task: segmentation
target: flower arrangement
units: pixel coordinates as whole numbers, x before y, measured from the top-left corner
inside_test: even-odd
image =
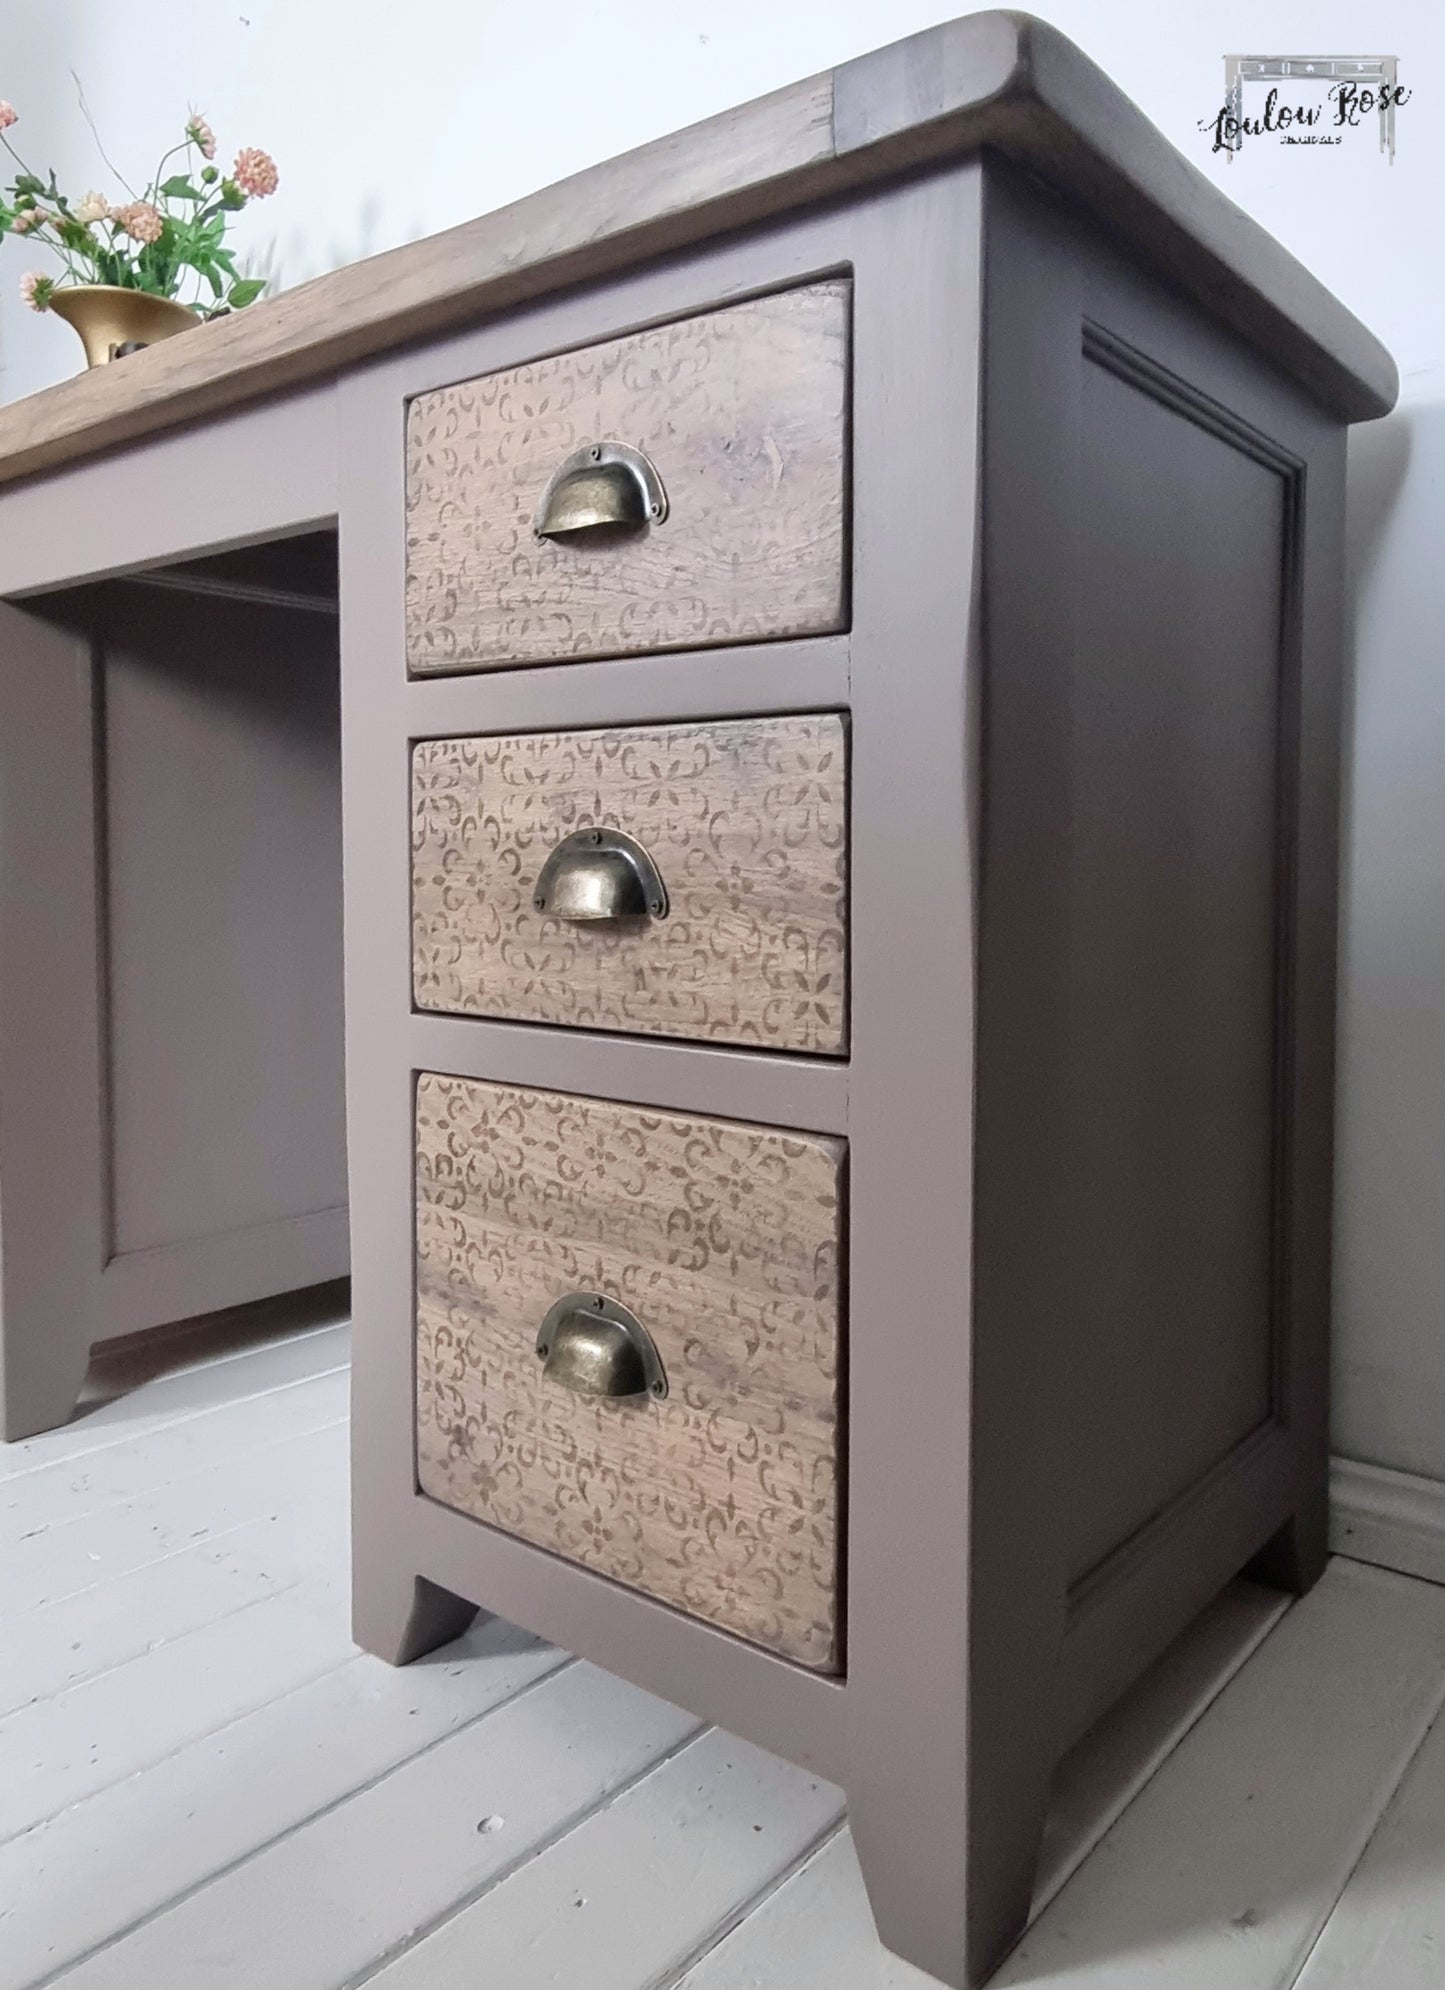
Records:
[[[266,279],[242,276],[224,236],[230,217],[251,200],[268,197],[278,185],[277,166],[267,153],[251,147],[240,151],[228,176],[215,167],[216,139],[205,117],[193,110],[184,126],[184,137],[165,154],[144,191],[116,204],[94,190],[72,202],[58,187],[53,169],[45,180],[26,165],[7,135],[19,118],[10,103],[0,100],[0,142],[20,169],[9,187],[0,187],[0,234],[32,239],[50,249],[63,263],[62,276],[30,271],[21,278],[21,297],[36,312],[49,309],[58,291],[73,285],[105,285],[222,311],[244,308],[263,293]],[[184,300],[180,293],[193,285],[195,298]]]

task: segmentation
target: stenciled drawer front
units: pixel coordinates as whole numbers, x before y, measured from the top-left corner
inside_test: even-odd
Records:
[[[428,1496],[820,1671],[838,1670],[839,1405],[842,1142],[747,1124],[684,1116],[425,1073],[417,1087],[417,1393],[419,1486]],[[634,1334],[611,1317],[635,1322],[655,1364],[631,1370]],[[602,1353],[610,1364],[603,1380],[642,1393],[595,1394]]]
[[[689,725],[421,742],[413,754],[413,995],[418,1008],[818,1053],[842,1053],[847,1045],[847,735],[839,714],[820,714]]]
[[[781,292],[416,397],[407,410],[406,649],[411,673],[450,672],[825,633],[845,626],[849,283],[841,279]]]

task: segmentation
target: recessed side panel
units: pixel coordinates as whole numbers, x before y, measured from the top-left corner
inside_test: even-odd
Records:
[[[111,1252],[118,1257],[276,1225],[346,1205],[342,1018],[340,794],[337,632],[334,616],[118,582],[99,594],[96,626],[103,660]]]
[[[1080,596],[1069,718],[1070,847],[1065,975],[1068,1037],[1056,1132],[1069,1162],[1057,1246],[1070,1258],[1068,1313],[1058,1323],[1067,1388],[1067,1569],[1076,1581],[1207,1472],[1271,1414],[1279,1163],[1281,867],[1289,841],[1292,689],[1286,655],[1294,506],[1287,468],[1110,341],[1085,339],[1081,404]]]

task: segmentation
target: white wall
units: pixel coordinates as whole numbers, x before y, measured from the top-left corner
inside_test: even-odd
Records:
[[[1352,452],[1351,555],[1357,635],[1347,834],[1338,1289],[1337,1446],[1351,1455],[1445,1476],[1445,506],[1445,8],[1436,0],[1274,0],[1182,7],[1165,0],[1037,0],[1037,10],[1081,43],[1192,160],[1292,249],[1393,348],[1404,380],[1400,411],[1357,435]],[[242,218],[241,242],[287,283],[499,205],[610,154],[966,9],[967,0],[549,0],[425,0],[356,7],[333,0],[53,0],[41,7],[0,0],[0,90],[25,117],[14,134],[37,166],[54,162],[68,181],[106,185],[67,70],[78,70],[111,155],[146,166],[195,101],[211,117],[226,155],[244,142],[267,146],[281,164],[281,193]],[[1196,127],[1219,106],[1224,53],[1396,53],[1415,100],[1400,110],[1393,167],[1362,137],[1334,151],[1253,144],[1230,166]],[[76,360],[68,329],[19,308],[14,285],[35,256],[8,242],[0,259],[0,394],[11,399],[66,375]]]

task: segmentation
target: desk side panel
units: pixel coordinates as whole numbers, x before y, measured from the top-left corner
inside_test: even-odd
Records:
[[[1069,1598],[1057,1708],[1059,1746],[1078,1735],[1241,1565],[1284,1529],[1304,1544],[1325,1472],[1339,635],[1337,586],[1342,432],[1295,388],[1058,204],[997,162],[990,169],[989,417],[985,440],[985,804],[980,1057],[980,1345],[1016,1342],[1024,1319],[1049,1347],[1058,1547]],[[1049,262],[1077,271],[1074,297],[1031,362],[1074,413],[1052,421],[1024,363],[1033,319],[1009,310],[1010,291]],[[1271,1563],[1285,1581],[1308,1584],[1308,1555],[1277,1553]],[[1065,491],[1066,544],[1040,533]]]
[[[106,1036],[110,1139],[105,1332],[123,1333],[181,1311],[225,1305],[345,1272],[346,1179],[342,1013],[338,628],[332,617],[253,601],[221,600],[118,582],[93,593],[102,699],[105,846]]]

